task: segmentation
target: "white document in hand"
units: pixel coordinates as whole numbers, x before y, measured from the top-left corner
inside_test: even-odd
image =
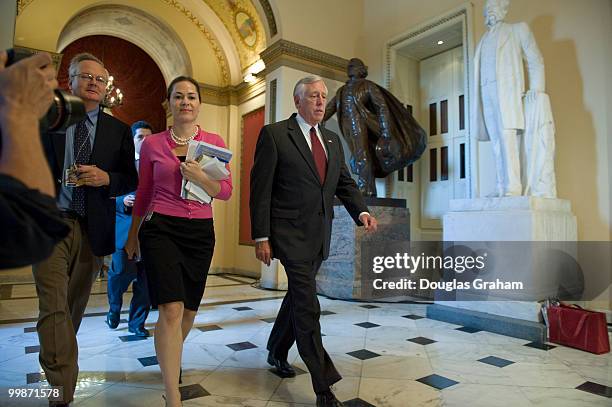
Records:
[[[204,189],[194,183],[187,181],[184,190],[186,193],[185,199],[193,200],[197,201],[201,203],[211,203],[212,199],[206,192]]]
[[[225,166],[225,164],[216,158],[204,157],[201,168],[211,179],[218,180],[223,180],[229,178],[229,172]],[[187,192],[186,199],[196,200],[202,203],[209,203],[213,200],[206,192],[204,189],[194,183],[187,181],[185,185],[184,190]]]
[[[225,164],[215,157],[210,159],[203,162],[201,168],[211,179],[216,180],[226,180],[229,176],[229,172],[226,167]]]

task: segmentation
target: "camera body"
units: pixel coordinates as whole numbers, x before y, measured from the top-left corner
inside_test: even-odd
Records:
[[[50,133],[64,133],[69,126],[85,119],[86,113],[84,105],[81,99],[63,90],[56,89],[54,92],[54,99],[52,104],[48,111],[40,121],[40,129],[43,136]],[[6,65],[7,67],[15,63],[34,54],[32,52],[21,49],[7,49],[8,58]]]

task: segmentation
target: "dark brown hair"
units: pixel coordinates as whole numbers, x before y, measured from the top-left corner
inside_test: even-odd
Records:
[[[171,95],[173,88],[177,83],[185,81],[192,83],[195,87],[197,91],[199,101],[201,102],[201,97],[199,83],[194,79],[190,77],[186,76],[180,76],[171,81],[171,82],[168,87],[167,93],[167,97],[168,101],[170,101]]]

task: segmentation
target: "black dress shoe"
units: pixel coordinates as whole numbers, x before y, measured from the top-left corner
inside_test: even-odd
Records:
[[[279,376],[286,378],[291,377],[295,377],[296,373],[292,366],[285,360],[276,359],[270,352],[267,358],[267,363],[276,368],[276,371]]]
[[[128,327],[128,331],[138,337],[148,337],[150,336],[150,332],[145,328],[143,327],[131,328],[133,327]]]
[[[316,402],[316,407],[342,407],[345,405],[340,401],[338,400],[331,390],[329,390],[322,393],[317,393]]]
[[[117,312],[108,311],[106,318],[106,323],[111,329],[115,329],[118,327],[120,320],[120,314]]]

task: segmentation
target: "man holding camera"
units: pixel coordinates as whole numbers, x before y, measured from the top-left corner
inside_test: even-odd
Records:
[[[45,158],[39,132],[38,120],[45,115],[53,100],[53,92],[57,85],[55,73],[49,54],[41,53],[5,68],[11,62],[8,57],[8,53],[3,51],[0,55],[0,239],[0,269],[25,266],[41,260],[49,256],[55,244],[67,235],[70,230],[61,218],[53,198],[53,183],[49,167]]]
[[[71,228],[69,235],[56,245],[50,258],[33,266],[33,270],[39,301],[39,315],[37,327],[40,343],[39,359],[49,384],[63,387],[63,402],[54,402],[58,405],[65,405],[72,401],[78,374],[78,353],[76,337],[89,297],[93,282],[102,265],[103,256],[114,252],[115,202],[113,198],[137,189],[137,173],[133,164],[134,148],[130,128],[125,124],[102,111],[100,105],[105,97],[108,74],[102,62],[91,54],[84,53],[74,56],[69,67],[69,90],[82,99],[87,113],[85,120],[68,127],[66,134],[52,134],[46,154],[56,183],[57,203],[65,221]]]

